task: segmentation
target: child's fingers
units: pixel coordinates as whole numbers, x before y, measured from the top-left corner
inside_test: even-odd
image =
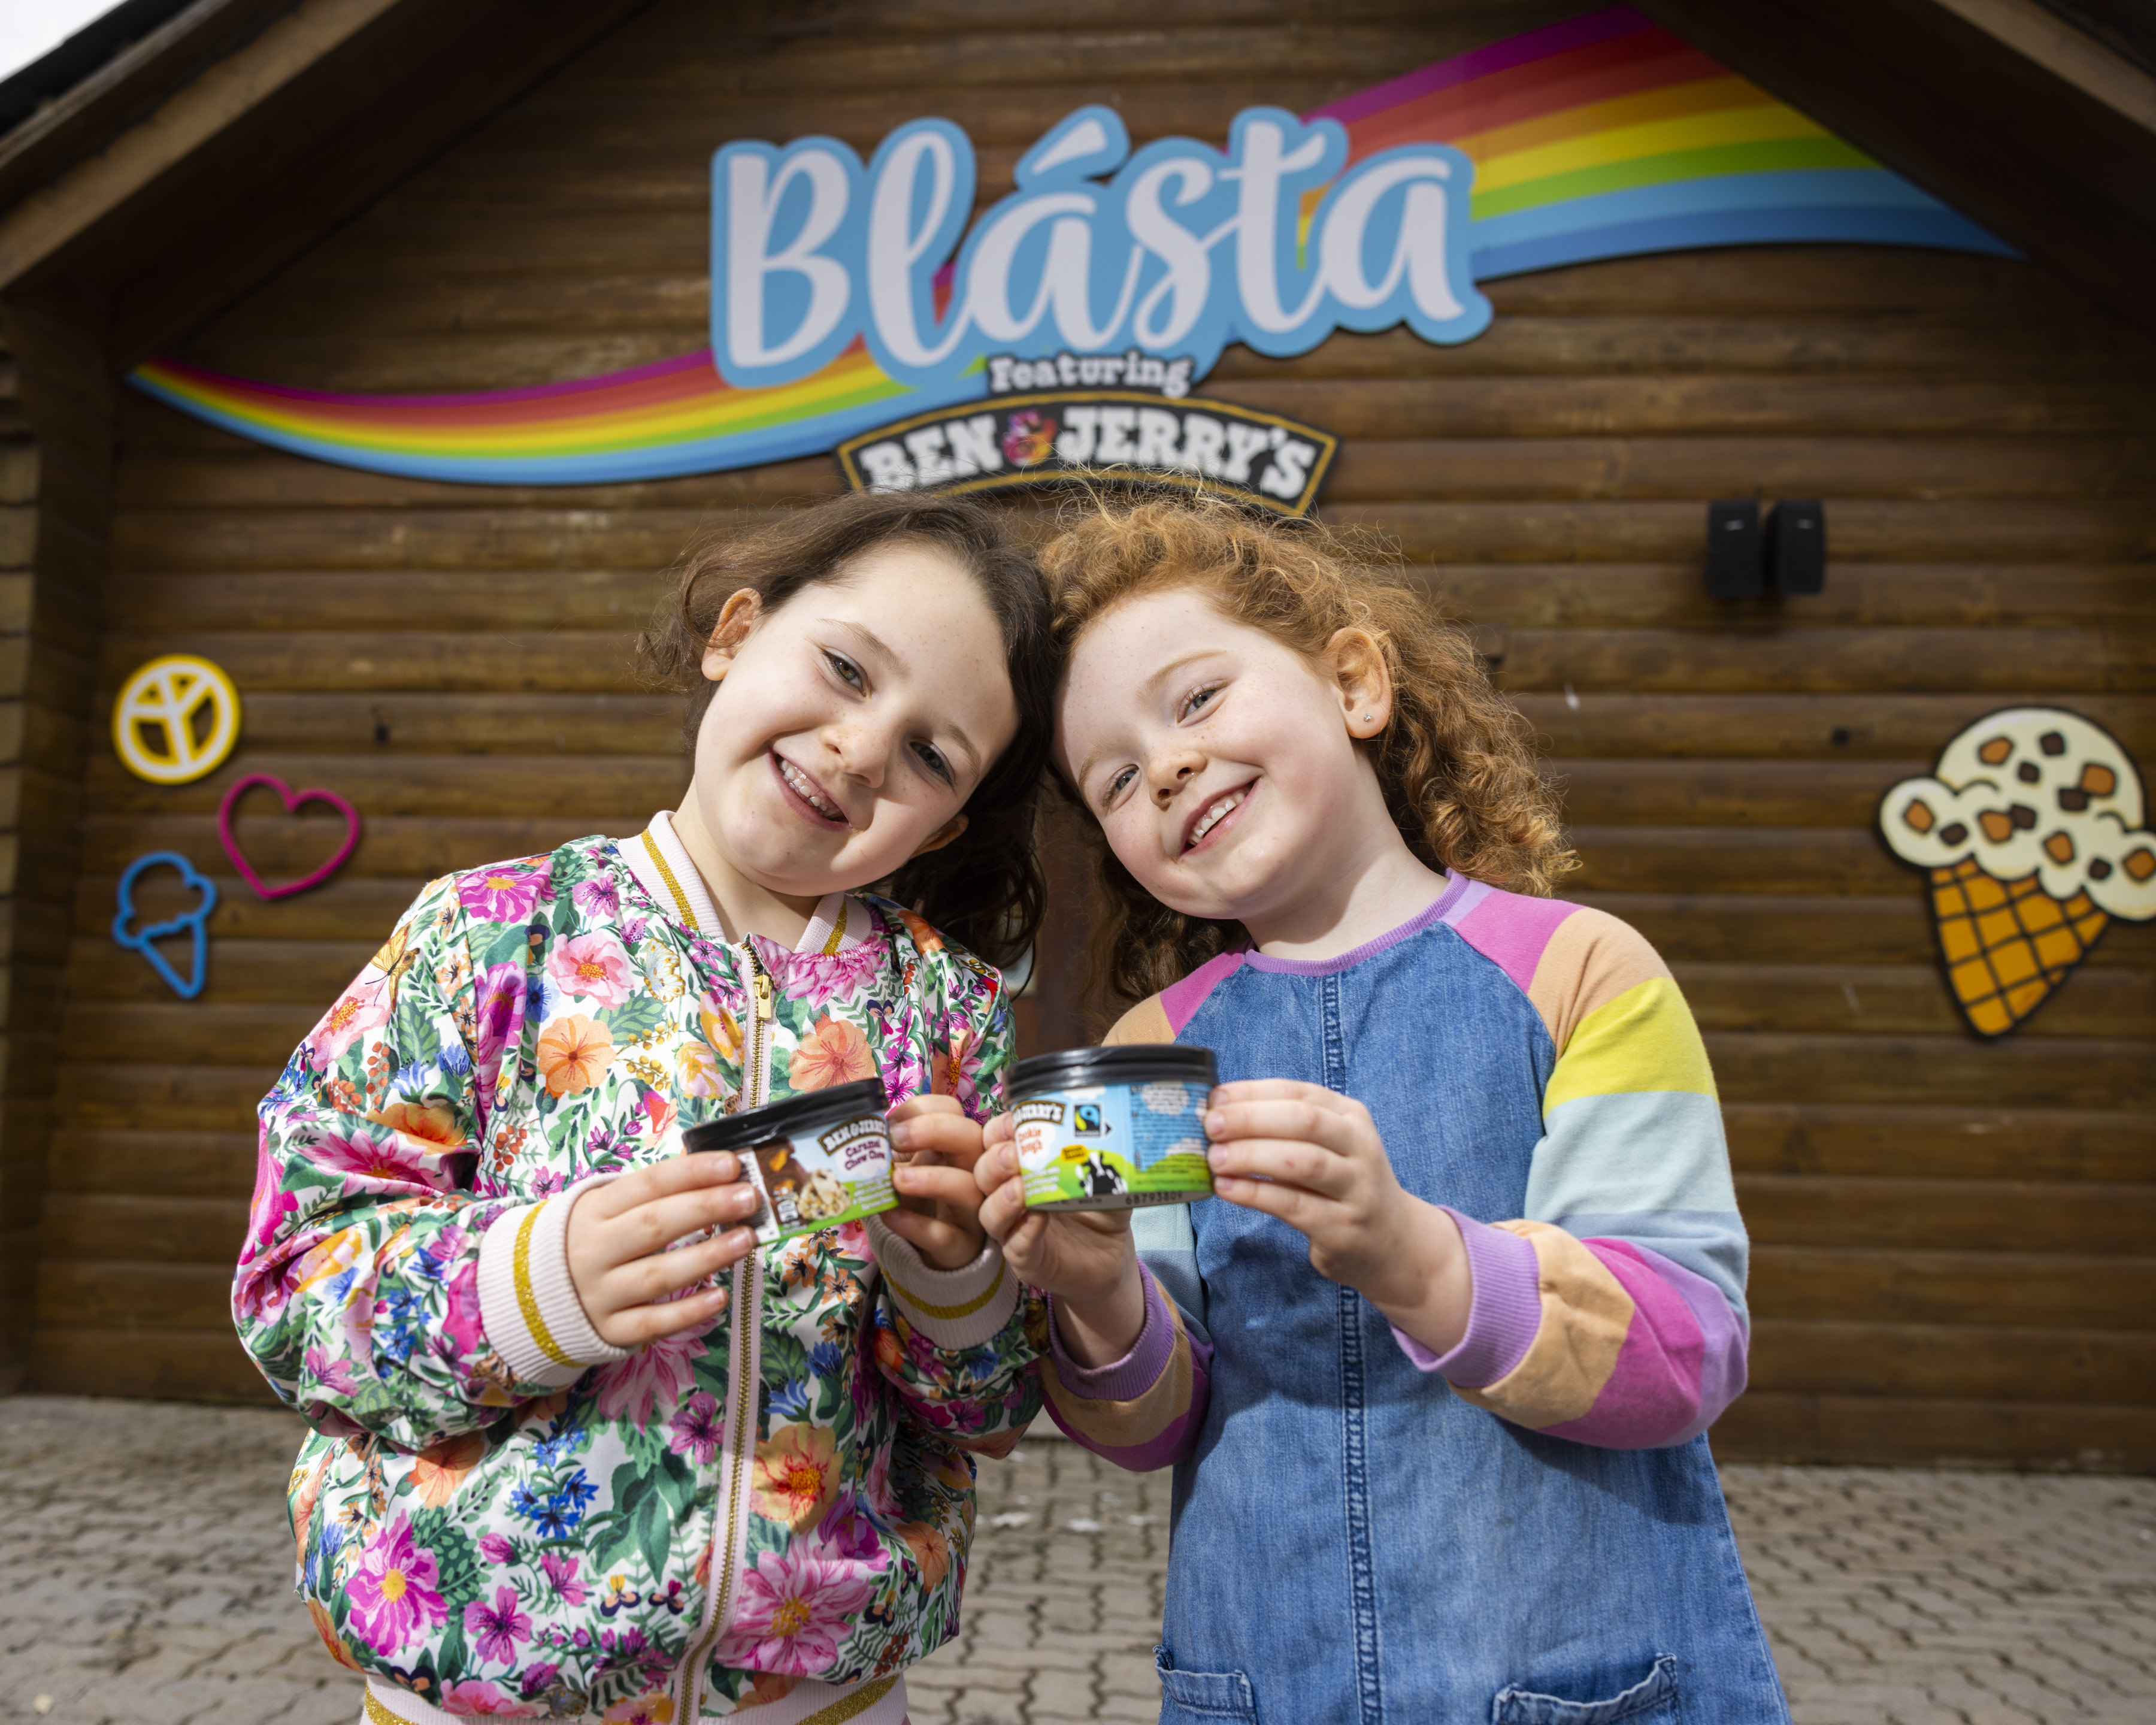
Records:
[[[946,1115],[964,1118],[963,1107],[954,1096],[935,1094],[917,1094],[906,1097],[891,1111],[888,1117],[892,1126],[927,1117]]]
[[[752,1185],[736,1183],[692,1190],[657,1199],[615,1215],[597,1219],[593,1243],[599,1256],[610,1265],[624,1265],[660,1253],[673,1242],[710,1229],[744,1222],[755,1215],[761,1202]]]
[[[976,1212],[981,1205],[982,1194],[971,1169],[937,1165],[907,1164],[894,1168],[892,1174],[895,1189],[908,1199],[931,1200],[953,1207],[969,1216]]]
[[[986,1144],[991,1147],[1011,1142],[1015,1138],[1015,1117],[1009,1113],[1001,1113],[992,1117],[983,1130]]]
[[[1245,1080],[1218,1085],[1211,1093],[1210,1106],[1216,1106],[1244,1102],[1284,1101],[1301,1101],[1335,1110],[1342,1105],[1354,1106],[1350,1100],[1324,1086],[1298,1081],[1280,1080]]]
[[[1295,1140],[1318,1146],[1337,1155],[1349,1155],[1369,1137],[1367,1117],[1340,1113],[1305,1097],[1244,1101],[1210,1109],[1203,1122],[1208,1138],[1216,1145],[1250,1138]]]
[[[991,1144],[973,1164],[974,1177],[983,1193],[990,1193],[1019,1176],[1019,1153],[1014,1142],[1006,1138],[1004,1142]]]
[[[733,1183],[741,1179],[740,1159],[730,1153],[684,1154],[645,1166],[580,1194],[576,1214],[601,1219],[619,1215],[662,1198]]]
[[[633,1349],[670,1336],[691,1331],[706,1331],[714,1326],[728,1302],[728,1291],[721,1288],[707,1290],[677,1301],[638,1306],[614,1313],[603,1334],[612,1345]]]
[[[1004,1244],[1008,1256],[1023,1239],[1029,1242],[1037,1238],[1047,1218],[1028,1210],[1024,1204],[1022,1180],[1007,1177],[984,1192],[978,1214],[980,1224],[989,1235]]]
[[[1214,1143],[1209,1149],[1206,1160],[1217,1181],[1222,1176],[1254,1178],[1309,1190],[1336,1200],[1347,1197],[1355,1184],[1356,1169],[1349,1161],[1304,1139],[1251,1137]]]
[[[672,1251],[661,1251],[619,1266],[603,1276],[596,1291],[599,1301],[618,1312],[664,1299],[723,1271],[747,1255],[756,1244],[752,1230],[737,1229]]]
[[[944,1270],[960,1268],[980,1256],[981,1236],[977,1233],[936,1217],[900,1209],[883,1213],[883,1222],[891,1231],[912,1244],[933,1266]]]
[[[895,1152],[910,1154],[932,1152],[968,1166],[983,1149],[983,1134],[981,1127],[952,1104],[951,1111],[918,1114],[906,1120],[893,1122],[891,1137]],[[948,1098],[927,1099],[949,1101]]]
[[[1215,1177],[1214,1194],[1240,1206],[1276,1216],[1309,1236],[1331,1221],[1336,1208],[1327,1198],[1296,1186],[1246,1178]]]

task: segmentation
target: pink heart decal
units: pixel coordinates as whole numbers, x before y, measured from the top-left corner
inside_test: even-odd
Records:
[[[244,879],[258,896],[266,901],[295,894],[321,884],[335,874],[352,855],[360,839],[361,819],[352,803],[337,793],[318,787],[295,792],[280,778],[267,773],[253,773],[239,778],[224,793],[218,809],[218,834],[225,852]],[[233,815],[241,796],[255,786],[270,786],[281,796],[287,814],[296,814],[304,803],[318,801],[329,804],[343,815],[347,828],[342,843],[327,861],[300,879],[272,887],[264,884],[240,848],[233,829]]]

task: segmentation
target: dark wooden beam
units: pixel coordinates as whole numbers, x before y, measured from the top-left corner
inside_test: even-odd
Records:
[[[2031,260],[2145,329],[2156,325],[2156,130],[2134,117],[2133,91],[2151,82],[2136,68],[2086,37],[2067,54],[2033,57],[1978,21],[1985,9],[1934,0],[1780,0],[1774,6],[1729,6],[1725,0],[1640,0],[1642,8],[1671,28],[2025,252]]]

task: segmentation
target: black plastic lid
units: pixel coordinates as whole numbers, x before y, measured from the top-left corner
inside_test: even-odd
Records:
[[[886,1112],[886,1095],[880,1080],[871,1078],[797,1095],[757,1109],[735,1114],[688,1129],[684,1134],[685,1147],[691,1153],[737,1150],[783,1137],[788,1138],[870,1114],[880,1116]]]
[[[1147,1044],[1070,1049],[1035,1056],[1017,1062],[1006,1092],[1013,1103],[1029,1096],[1068,1089],[1112,1084],[1173,1081],[1202,1084],[1209,1089],[1217,1081],[1214,1051],[1207,1048],[1173,1044]]]

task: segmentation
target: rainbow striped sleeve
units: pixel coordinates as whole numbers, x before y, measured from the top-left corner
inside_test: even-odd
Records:
[[[1046,1405],[1055,1423],[1074,1440],[1125,1469],[1143,1472],[1167,1466],[1187,1456],[1194,1445],[1209,1401],[1210,1345],[1190,1332],[1178,1306],[1166,1296],[1151,1271],[1142,1263],[1140,1273],[1146,1295],[1146,1316],[1140,1336],[1125,1358],[1099,1368],[1082,1368],[1065,1350],[1050,1301],[1050,1351],[1042,1367]]]
[[[1467,1336],[1441,1359],[1403,1335],[1400,1343],[1424,1368],[1443,1373],[1463,1398],[1524,1427],[1604,1447],[1653,1447],[1683,1442],[1705,1430],[1744,1386],[1748,1329],[1743,1298],[1748,1246],[1736,1203],[1714,1084],[1700,1035],[1673,978],[1648,943],[1623,922],[1594,910],[1484,889],[1446,918],[1463,939],[1506,972],[1534,1005],[1559,1053],[1542,1099],[1544,1132],[1531,1162],[1524,1217],[1491,1226],[1457,1215],[1476,1283]]]

